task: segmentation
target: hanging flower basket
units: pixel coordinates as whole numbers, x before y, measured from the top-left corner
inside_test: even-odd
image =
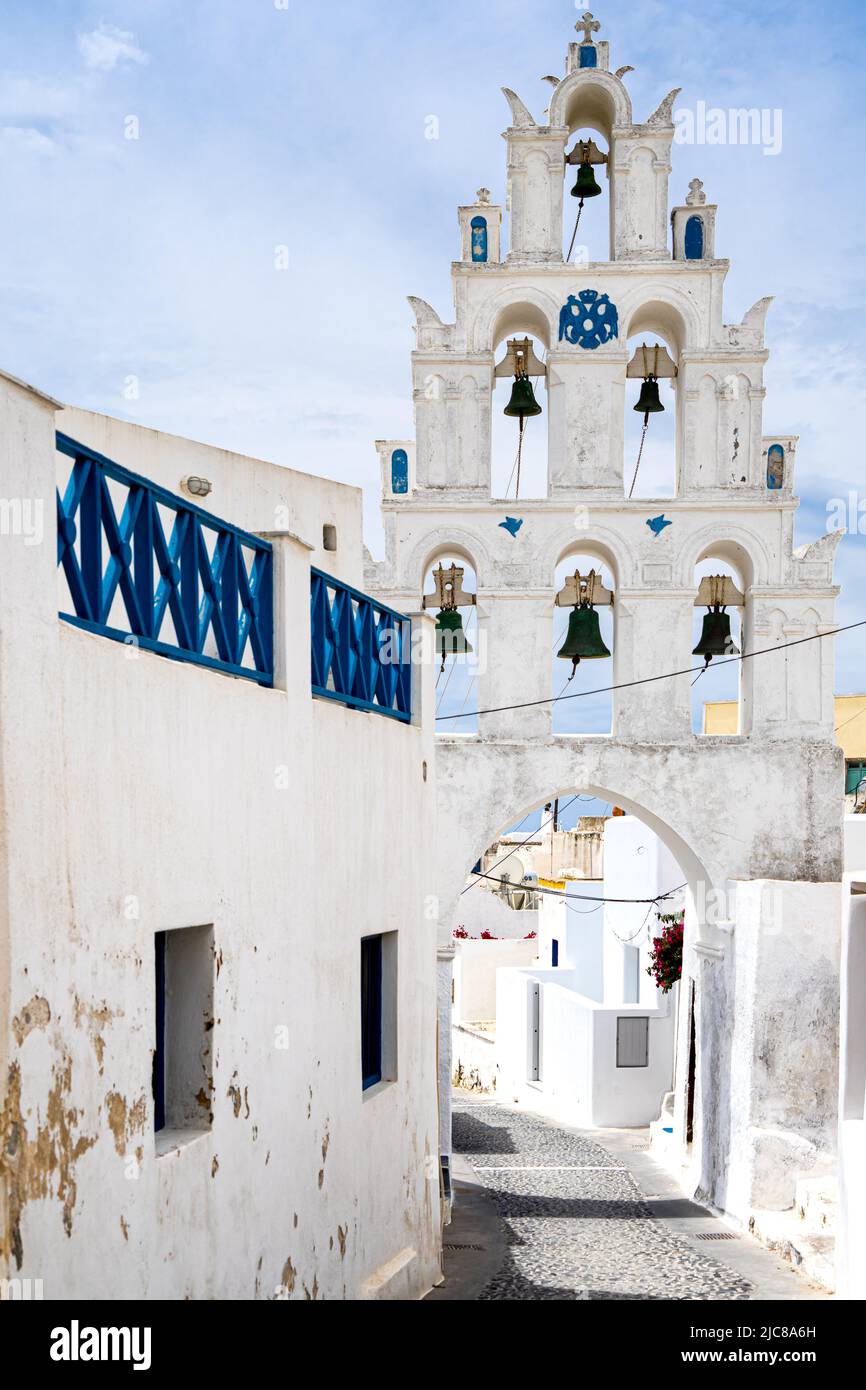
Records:
[[[682,959],[684,928],[684,914],[657,914],[657,918],[662,927],[661,935],[654,938],[651,950],[651,962],[646,971],[653,978],[658,988],[665,994],[680,980],[682,972]]]

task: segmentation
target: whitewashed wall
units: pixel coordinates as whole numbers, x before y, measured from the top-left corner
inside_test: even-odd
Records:
[[[536,960],[538,953],[538,940],[460,941],[455,942],[453,1022],[458,1023],[496,1021],[496,978],[499,967],[516,967],[530,964]]]
[[[413,727],[309,697],[309,551],[298,541],[277,543],[277,663],[286,688],[270,690],[126,647],[58,622],[53,519],[40,547],[3,537],[0,607],[0,800],[5,831],[0,854],[0,1057],[5,1234],[0,1245],[0,1274],[43,1279],[45,1298],[418,1298],[439,1276],[439,1209],[435,1031],[435,928],[424,914],[436,802],[429,720]],[[210,924],[214,940],[213,1067],[200,1101],[213,1123],[162,1154],[153,1134],[154,932]],[[359,573],[358,493],[244,461],[235,477],[249,504],[235,517],[217,489],[214,504],[250,528],[270,526],[277,497],[290,496],[301,527],[338,519],[349,575]],[[360,938],[393,930],[400,940],[397,1079],[362,1094],[360,1066]],[[2,476],[54,513],[54,408],[38,396],[3,381],[0,393]],[[109,421],[102,437],[77,420],[79,433],[147,476],[147,431]],[[191,445],[199,472],[228,481],[237,462]]]
[[[498,1094],[569,1125],[593,1127],[640,1127],[657,1117],[664,1094],[670,1089],[674,1012],[671,999],[660,996],[657,1007],[621,1005],[614,1009],[577,993],[575,973],[559,969],[547,971],[531,969],[498,971],[497,980],[497,1042]],[[617,1018],[637,1016],[649,1018],[648,1067],[617,1067]],[[536,981],[540,987],[540,1076],[534,1080],[530,1067],[532,1020],[529,987]]]

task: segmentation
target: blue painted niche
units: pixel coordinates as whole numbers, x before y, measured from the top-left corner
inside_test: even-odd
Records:
[[[689,260],[702,260],[704,256],[704,225],[702,217],[696,214],[689,217],[686,223],[684,241],[685,258]]]
[[[778,444],[774,444],[769,447],[767,455],[767,490],[781,490],[784,480],[784,468],[785,452],[782,446]]]
[[[471,222],[471,251],[472,261],[477,263],[488,262],[488,228],[486,219],[482,216],[475,216]]]
[[[579,57],[579,64],[580,68],[597,68],[597,48],[592,44],[584,44],[580,46]]]
[[[391,457],[391,489],[393,494],[403,495],[408,493],[408,459],[407,452],[401,448],[393,450]]]

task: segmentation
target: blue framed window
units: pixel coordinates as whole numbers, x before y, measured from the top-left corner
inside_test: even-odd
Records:
[[[383,997],[383,939],[381,934],[361,939],[361,1045],[362,1087],[365,1091],[382,1080]]]
[[[165,1128],[165,1060],[166,932],[155,933],[155,1014],[156,1032],[153,1066],[154,1128],[157,1133]]]
[[[558,967],[559,961],[559,942],[556,938],[552,939],[551,960],[551,964],[553,968]]]

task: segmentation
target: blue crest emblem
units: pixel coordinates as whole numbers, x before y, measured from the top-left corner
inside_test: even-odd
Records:
[[[588,289],[580,292],[577,296],[569,295],[566,303],[561,309],[559,323],[559,340],[592,350],[618,337],[618,315],[616,307],[610,300],[607,294],[599,294],[597,290]]]

